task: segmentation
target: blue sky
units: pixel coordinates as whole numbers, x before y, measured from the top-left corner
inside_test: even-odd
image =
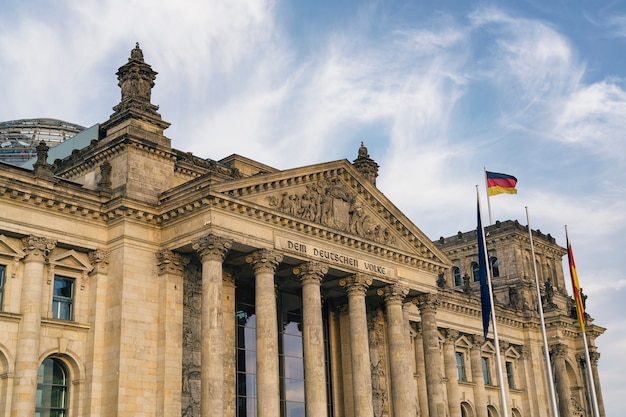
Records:
[[[587,311],[608,331],[598,339],[601,379],[607,415],[619,415],[626,386],[626,325],[623,319],[626,282],[621,263],[626,245],[626,142],[624,135],[626,120],[626,4],[622,1],[348,1],[184,0],[16,1],[0,0],[0,120],[51,117],[89,126],[107,119],[120,98],[115,72],[126,61],[135,42],[140,42],[146,60],[159,73],[151,100],[172,125],[166,132],[174,147],[216,160],[237,153],[281,169],[345,158],[353,161],[362,140],[381,167],[377,186],[432,240],[475,228],[475,184],[483,184],[483,168],[517,176],[519,194],[492,198],[493,219],[516,219],[526,225],[524,206],[528,206],[533,228],[552,235],[565,246],[564,225],[568,225],[582,287],[588,295]]]

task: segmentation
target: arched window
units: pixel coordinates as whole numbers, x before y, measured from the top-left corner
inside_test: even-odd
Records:
[[[43,416],[58,417],[63,417],[67,416],[68,399],[68,373],[66,368],[61,361],[55,358],[47,358],[41,363],[38,373],[38,379],[36,401],[36,408],[35,417]]]
[[[499,277],[499,263],[497,257],[491,257],[489,260],[493,278],[498,277]]]
[[[522,417],[522,415],[520,411],[516,408],[513,408],[512,411],[512,417]]]
[[[491,405],[488,405],[487,408],[488,413],[488,417],[498,417],[498,413],[495,407]]]
[[[455,287],[456,286],[461,286],[462,284],[462,279],[461,275],[460,268],[455,266],[455,267],[452,268],[453,279]]]
[[[471,406],[468,402],[462,402],[461,405],[461,417],[473,417],[474,415]]]
[[[473,281],[476,282],[480,281],[479,267],[478,263],[474,262],[472,262],[471,265],[472,271]]]

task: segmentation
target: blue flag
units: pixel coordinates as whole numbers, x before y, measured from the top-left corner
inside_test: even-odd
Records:
[[[484,338],[486,339],[488,334],[491,312],[491,304],[489,286],[487,280],[487,273],[486,248],[483,236],[484,231],[483,229],[481,217],[480,203],[478,201],[477,208],[477,224],[478,246],[478,260],[480,284],[481,296],[482,317]]]

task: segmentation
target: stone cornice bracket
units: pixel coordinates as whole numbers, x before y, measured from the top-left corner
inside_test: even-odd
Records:
[[[321,285],[323,278],[328,272],[328,268],[325,264],[313,261],[311,262],[306,262],[297,266],[293,268],[294,275],[298,276],[303,284],[313,283],[319,285]]]
[[[248,254],[245,259],[247,263],[251,264],[253,269],[256,274],[261,273],[274,273],[276,269],[283,259],[283,255],[274,251],[265,249],[262,249],[249,254]]]
[[[377,289],[377,294],[382,297],[386,304],[401,304],[406,296],[408,295],[409,289],[399,284],[396,283]]]
[[[110,252],[98,249],[88,253],[89,260],[93,268],[91,272],[92,274],[101,273],[106,273],[109,262]]]
[[[223,262],[228,252],[232,246],[232,240],[209,234],[209,235],[196,239],[192,241],[192,247],[199,255],[202,262],[212,260]]]
[[[159,270],[159,275],[167,274],[182,275],[184,268],[189,262],[189,258],[183,256],[170,250],[165,249],[160,251],[156,253],[157,263]]]
[[[35,261],[46,262],[48,258],[49,253],[56,247],[57,241],[52,239],[32,235],[22,239],[22,242],[24,246],[23,250],[26,254],[25,261]]]
[[[369,287],[372,283],[372,278],[366,275],[358,273],[351,276],[343,278],[339,281],[339,285],[346,288],[348,295],[352,295],[352,294],[365,296],[366,293]]]
[[[420,294],[411,301],[415,304],[422,313],[427,311],[431,311],[435,312],[440,303],[439,298],[437,294],[428,293]]]
[[[566,357],[568,353],[568,346],[562,343],[558,343],[553,345],[550,347],[550,353],[555,357]]]

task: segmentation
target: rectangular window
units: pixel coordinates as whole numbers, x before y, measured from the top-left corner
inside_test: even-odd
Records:
[[[73,309],[74,287],[74,279],[59,276],[55,276],[54,281],[52,315],[54,319],[73,320]]]
[[[460,381],[467,381],[466,374],[464,355],[462,352],[456,352],[456,362],[458,373],[459,382]]]
[[[515,388],[513,373],[513,363],[508,361],[505,362],[507,377],[509,388]]]
[[[0,265],[0,311],[2,311],[3,301],[4,292],[5,280],[5,267],[4,265]]]
[[[491,378],[490,369],[489,358],[485,357],[482,357],[482,366],[483,376],[485,384],[490,385],[492,385]]]

